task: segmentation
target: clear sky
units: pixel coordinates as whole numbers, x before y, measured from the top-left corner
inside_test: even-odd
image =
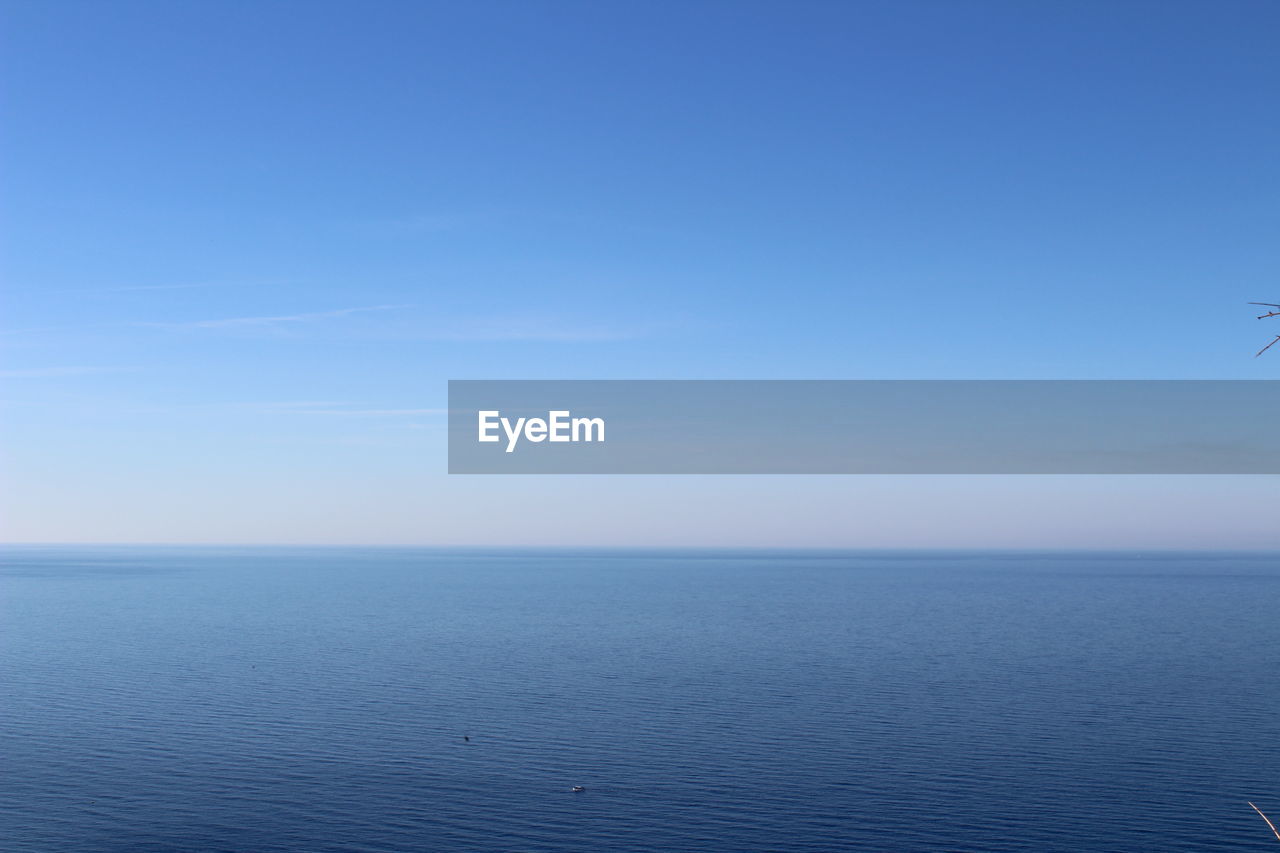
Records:
[[[4,2],[0,76],[0,248],[4,538],[19,541],[90,541],[1132,547],[1280,547],[1278,478],[1136,477],[450,477],[445,474],[444,386],[448,378],[1280,378],[1280,350],[1252,358],[1280,329],[1280,320],[1256,321],[1248,300],[1280,301],[1280,4],[1272,2],[454,2],[37,2]]]

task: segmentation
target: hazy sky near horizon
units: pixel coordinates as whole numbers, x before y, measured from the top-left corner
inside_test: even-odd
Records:
[[[449,477],[445,472],[445,380],[459,378],[1280,378],[1280,349],[1252,358],[1280,329],[1280,318],[1258,322],[1248,300],[1280,301],[1280,52],[1280,6],[1272,2],[893,2],[822,3],[4,2],[0,90],[6,120],[0,132],[0,440],[3,444],[2,537],[8,541],[90,541],[1280,548],[1277,477]]]

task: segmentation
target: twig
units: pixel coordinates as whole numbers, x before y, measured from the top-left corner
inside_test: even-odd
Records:
[[[1280,840],[1280,832],[1268,817],[1255,805],[1251,802],[1247,802],[1249,806],[1262,817],[1278,840]]]
[[[1266,319],[1271,317],[1280,316],[1280,310],[1270,310],[1269,312],[1258,316],[1257,319]],[[1278,337],[1268,344],[1255,355],[1255,358],[1265,352],[1278,342],[1280,342],[1280,336],[1276,336]],[[1250,304],[1269,308],[1270,309],[1280,309],[1280,304],[1251,302]],[[1280,837],[1280,833],[1277,833],[1278,837]]]

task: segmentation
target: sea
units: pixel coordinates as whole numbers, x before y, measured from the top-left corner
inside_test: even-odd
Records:
[[[9,853],[496,851],[725,851],[1274,851],[1280,842],[1248,803],[1280,819],[1280,555],[1272,553],[676,550],[58,546],[6,546],[0,553],[0,849]]]

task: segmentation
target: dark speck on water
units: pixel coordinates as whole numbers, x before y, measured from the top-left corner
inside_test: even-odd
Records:
[[[0,844],[7,853],[163,853],[167,851],[531,851],[628,853],[790,851],[1268,851],[1276,840],[1246,802],[1280,815],[1280,562],[1274,554],[481,550],[474,549],[7,547],[0,555],[0,748],[4,757]],[[484,749],[450,750],[458,729],[483,725]],[[573,780],[590,780],[591,798],[562,797]]]

